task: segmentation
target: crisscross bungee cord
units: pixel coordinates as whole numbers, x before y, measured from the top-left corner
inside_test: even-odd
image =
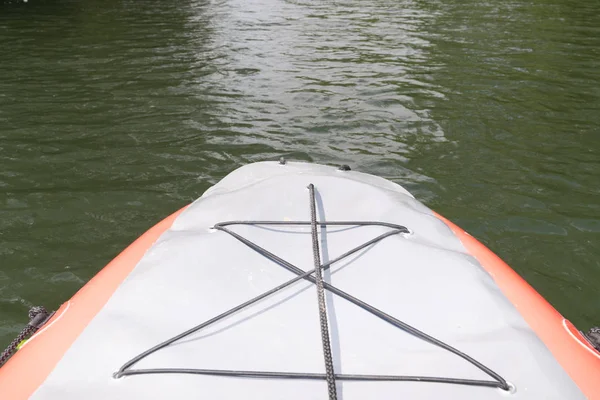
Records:
[[[149,374],[190,374],[254,378],[327,380],[329,400],[337,400],[336,387],[336,380],[347,381],[390,381],[423,382],[480,386],[510,390],[509,385],[505,379],[485,365],[457,349],[376,308],[332,285],[323,281],[322,271],[329,269],[331,265],[388,237],[402,233],[407,234],[411,232],[404,226],[390,223],[373,221],[317,221],[315,193],[314,185],[309,185],[311,221],[232,221],[217,223],[213,228],[228,234],[258,253],[296,275],[295,277],[257,296],[147,350],[128,361],[114,374],[115,378],[132,375]],[[133,369],[134,365],[151,354],[168,346],[282,290],[303,279],[316,284],[317,290],[321,333],[326,373],[311,373],[209,369],[169,368],[155,368]],[[325,289],[390,324],[418,338],[450,352],[465,360],[491,377],[494,380],[481,380],[445,377],[397,375],[341,374],[334,371],[329,334],[327,313],[324,295]],[[235,225],[268,226],[310,226],[313,246],[314,266],[313,270],[305,271],[290,263],[228,228]],[[321,264],[317,228],[327,226],[377,226],[390,228],[390,230],[348,251],[336,258]]]

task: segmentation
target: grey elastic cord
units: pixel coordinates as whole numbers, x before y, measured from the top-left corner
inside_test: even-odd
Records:
[[[361,308],[366,311],[400,329],[414,336],[446,350],[462,358],[478,368],[496,380],[496,386],[504,390],[509,390],[508,382],[497,373],[488,367],[466,354],[442,341],[435,338],[388,314],[355,297],[328,283],[323,283],[324,288]],[[298,275],[302,275],[304,271],[290,263],[277,256],[240,235],[226,228],[219,228],[221,229],[264,256],[283,267]],[[309,274],[304,279],[309,281],[315,284],[315,278]]]
[[[0,355],[0,367],[4,365],[18,349],[20,344],[36,332],[40,327],[44,325],[53,314],[54,313],[48,313],[44,307],[40,306],[34,306],[29,311],[29,316],[30,320],[28,324]]]
[[[451,384],[498,388],[509,391],[509,386],[505,379],[485,365],[457,349],[429,335],[322,280],[321,268],[326,271],[333,264],[359,251],[374,245],[388,237],[402,233],[406,234],[411,232],[402,225],[376,221],[327,221],[317,222],[314,198],[314,186],[310,185],[311,195],[311,221],[228,221],[215,224],[214,229],[228,234],[267,259],[295,274],[294,278],[214,317],[141,353],[127,362],[114,374],[115,378],[145,374],[189,374],[271,379],[325,379],[330,389],[333,387],[333,396],[330,390],[330,399],[335,399],[335,380],[426,382],[430,383]],[[221,370],[205,368],[190,369],[182,368],[156,368],[132,369],[133,365],[153,353],[160,350],[181,339],[205,328],[263,299],[292,285],[301,280],[306,280],[318,286],[318,279],[322,287],[318,293],[324,293],[325,289],[398,328],[420,339],[453,353],[489,375],[494,380],[480,380],[444,377],[352,374],[335,374],[332,367],[327,369],[327,352],[331,361],[331,351],[327,351],[329,340],[325,304],[323,300],[323,313],[319,304],[320,316],[325,316],[325,321],[321,325],[321,332],[327,334],[323,338],[323,344],[327,374],[296,372],[259,371],[248,371],[231,369]],[[313,239],[313,253],[315,257],[315,268],[307,272],[301,269],[237,233],[226,227],[235,225],[262,226],[310,226]],[[316,226],[347,226],[351,227],[374,226],[390,228],[390,230],[346,252],[340,256],[322,265],[319,260],[320,256],[316,231]]]
[[[310,198],[311,230],[313,255],[315,271],[315,277],[317,292],[321,335],[325,365],[326,374],[326,378],[330,400],[337,400],[337,395],[335,379],[335,375],[329,335],[328,320],[326,307],[322,273],[321,268],[320,253],[316,220],[316,206],[315,201],[314,184],[308,186]]]
[[[225,318],[261,300],[266,298],[303,279],[314,273],[316,269],[313,269],[295,277],[284,283],[259,295],[212,318],[186,331],[163,342],[147,350],[130,360],[121,367],[118,372],[114,374],[116,378],[127,375],[134,375],[136,370],[129,370],[130,367],[149,355],[183,338]],[[348,251],[340,256],[322,265],[323,270],[329,269],[331,265],[390,236],[404,232],[404,230],[393,230],[385,233]],[[242,241],[248,240],[217,224],[215,228],[231,235]],[[274,262],[279,263],[279,261],[273,260],[268,252],[260,250],[260,245],[253,249]],[[254,244],[249,241],[245,243],[249,246]]]

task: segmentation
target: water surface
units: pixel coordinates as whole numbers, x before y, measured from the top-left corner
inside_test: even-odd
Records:
[[[54,310],[133,240],[164,216],[192,201],[231,170],[249,162],[280,158],[351,165],[353,169],[380,175],[408,187],[421,201],[464,227],[509,263],[561,312],[584,330],[600,321],[600,196],[600,3],[594,0],[472,1],[348,0],[344,1],[226,0],[219,1],[33,0],[27,2],[0,2],[0,344],[7,344],[25,324],[30,305],[45,305]]]

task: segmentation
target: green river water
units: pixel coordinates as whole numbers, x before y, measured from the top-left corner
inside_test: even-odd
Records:
[[[0,1],[0,348],[9,342],[27,321],[27,309],[34,304],[55,309],[148,227],[193,200],[230,171],[246,163],[280,158],[349,165],[355,170],[376,174],[403,185],[424,203],[465,228],[505,260],[581,330],[600,323],[600,3],[596,0],[432,0],[354,0],[319,2],[304,0],[50,0]]]

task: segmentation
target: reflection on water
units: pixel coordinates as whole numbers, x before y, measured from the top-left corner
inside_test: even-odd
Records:
[[[348,163],[356,169],[392,179],[484,241],[546,296],[558,309],[583,328],[600,321],[595,289],[600,281],[600,210],[597,180],[600,169],[600,4],[594,1],[551,0],[541,3],[523,2],[354,0],[317,3],[306,1],[262,0],[181,1],[177,2],[110,0],[30,0],[27,4],[5,1],[0,3],[0,299],[0,341],[8,342],[25,321],[27,305],[42,304],[54,307],[66,299],[119,251],[157,220],[190,201],[232,169],[248,162],[281,157],[334,164]]]
[[[431,117],[427,104],[444,97],[429,74],[440,67],[429,59],[430,42],[419,35],[420,26],[433,18],[409,2],[394,2],[366,4],[339,4],[331,14],[331,6],[309,2],[247,1],[225,2],[215,9],[204,8],[190,19],[187,26],[192,30],[202,24],[208,27],[192,39],[198,50],[193,66],[200,72],[181,82],[181,89],[204,103],[213,103],[209,112],[187,121],[193,128],[214,134],[206,135],[206,145],[214,146],[216,152],[234,155],[241,163],[285,154],[302,159],[341,162],[351,161],[361,169],[376,168],[391,177],[419,180],[428,178],[403,166],[416,141],[439,142],[445,140],[442,129]]]

